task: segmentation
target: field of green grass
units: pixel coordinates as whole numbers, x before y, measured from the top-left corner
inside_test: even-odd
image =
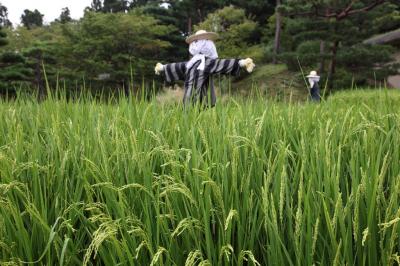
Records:
[[[20,98],[14,102],[0,102],[0,265],[191,265],[399,265],[400,255],[400,92],[382,90],[345,92],[334,95],[321,104],[303,103],[282,103],[265,100],[229,100],[212,109],[201,111],[195,108],[183,110],[180,106],[124,99],[110,104],[86,100],[75,102],[48,99],[40,103]]]

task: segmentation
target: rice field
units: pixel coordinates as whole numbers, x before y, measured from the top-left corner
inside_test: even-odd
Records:
[[[304,265],[399,265],[400,258],[400,92],[383,90],[339,93],[320,104],[286,104],[263,99],[251,100],[231,99],[215,108],[201,111],[196,108],[183,110],[181,106],[123,99],[117,103],[102,103],[83,99],[77,102],[49,99],[40,103],[27,99],[0,103],[0,265]]]

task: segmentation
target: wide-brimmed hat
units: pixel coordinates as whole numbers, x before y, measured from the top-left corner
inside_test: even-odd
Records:
[[[196,40],[204,40],[204,39],[208,40],[212,40],[212,41],[217,39],[218,38],[218,34],[214,32],[208,32],[204,30],[199,30],[194,34],[186,38],[186,43],[190,44],[192,42]]]
[[[319,79],[319,76],[318,76],[316,71],[311,71],[309,75],[305,76],[308,78],[317,78],[318,77]]]

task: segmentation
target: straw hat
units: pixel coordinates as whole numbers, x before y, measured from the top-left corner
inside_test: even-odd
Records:
[[[204,30],[199,30],[194,34],[186,38],[186,43],[190,44],[192,42],[196,40],[202,40],[206,39],[207,40],[211,40],[213,41],[217,39],[218,38],[218,34],[214,32],[208,32]]]
[[[319,79],[319,76],[318,76],[316,71],[311,71],[309,75],[305,77],[310,78],[314,78],[318,77]]]

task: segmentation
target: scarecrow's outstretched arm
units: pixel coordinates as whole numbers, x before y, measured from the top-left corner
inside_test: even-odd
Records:
[[[237,75],[239,72],[241,67],[244,67],[249,73],[252,72],[255,66],[252,59],[248,58],[246,59],[241,59],[243,60],[237,59],[207,59],[205,72],[212,74],[226,74]]]
[[[211,74],[230,74],[235,75],[239,74],[240,68],[238,59],[206,59],[206,67],[204,71],[205,72]]]
[[[156,74],[158,74],[162,73],[165,78],[167,82],[171,82],[181,80],[185,80],[186,62],[179,62],[177,63],[172,63],[164,65],[163,66],[160,62],[156,65],[155,70]]]
[[[239,72],[241,67],[245,68],[249,73],[252,72],[255,66],[251,58],[241,59],[213,59],[207,58],[205,63],[206,67],[205,66],[204,72],[210,74],[226,74],[237,75]],[[172,63],[164,65],[157,63],[155,69],[155,73],[159,76],[162,72],[167,82],[171,82],[186,79],[186,66],[187,62],[180,62],[176,63]]]

